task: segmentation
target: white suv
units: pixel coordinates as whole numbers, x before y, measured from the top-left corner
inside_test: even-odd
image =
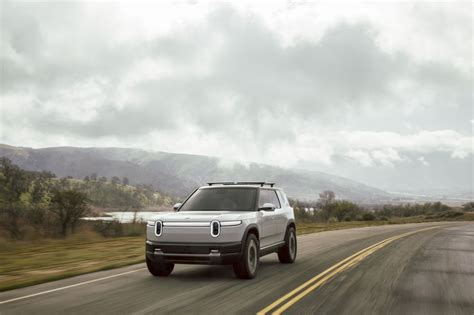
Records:
[[[161,214],[153,221],[147,222],[146,262],[150,273],[156,276],[167,276],[172,272],[175,263],[192,264],[232,264],[237,277],[247,279],[255,277],[259,262],[259,257],[276,252],[281,263],[293,263],[296,258],[297,249],[296,228],[293,209],[282,189],[274,187],[274,183],[258,182],[219,182],[209,184],[195,190],[182,204],[178,203],[174,206],[175,212]]]

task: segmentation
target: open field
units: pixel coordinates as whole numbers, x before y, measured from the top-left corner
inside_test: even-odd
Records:
[[[144,236],[138,237],[126,237],[107,239],[99,239],[87,241],[79,241],[75,239],[37,241],[28,243],[24,242],[18,242],[3,244],[0,249],[0,291],[41,283],[95,271],[109,269],[142,262],[144,258]]]
[[[106,239],[94,236],[80,238],[74,237],[64,240],[38,240],[30,242],[2,242],[0,246],[0,291],[27,286],[96,271],[108,269],[143,262],[144,258],[144,236],[122,237]],[[406,223],[433,222],[435,220],[426,220],[422,217],[413,217],[409,218],[399,218],[386,221],[362,221],[327,223],[298,223],[298,234],[305,234],[331,230],[335,230],[369,226]],[[454,221],[474,220],[474,213],[465,213]]]

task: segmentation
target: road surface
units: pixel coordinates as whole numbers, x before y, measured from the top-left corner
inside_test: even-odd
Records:
[[[383,226],[324,232],[297,237],[299,244],[297,261],[290,265],[280,264],[275,254],[262,258],[258,276],[252,280],[240,280],[235,278],[231,266],[217,266],[177,265],[169,278],[154,278],[144,268],[144,264],[90,274],[16,290],[0,293],[0,314],[116,314],[133,313],[140,314],[157,313],[188,314],[254,314],[258,313],[313,314],[474,314],[474,223],[430,223]]]

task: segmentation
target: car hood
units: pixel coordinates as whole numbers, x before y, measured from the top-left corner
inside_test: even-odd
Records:
[[[178,212],[163,213],[155,218],[158,219],[169,222],[173,221],[198,222],[206,222],[214,220],[222,221],[235,220],[240,220],[248,218],[255,216],[256,212],[252,211],[182,211]]]

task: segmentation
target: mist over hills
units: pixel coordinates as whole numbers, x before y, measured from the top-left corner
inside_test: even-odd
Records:
[[[450,152],[426,152],[422,154],[414,152],[404,151],[400,153],[400,160],[388,165],[381,163],[373,163],[373,165],[361,165],[358,161],[345,157],[336,155],[332,156],[333,164],[330,166],[319,164],[315,162],[300,163],[300,168],[323,170],[335,175],[352,179],[362,183],[377,187],[388,192],[398,192],[419,195],[459,197],[472,199],[474,195],[473,186],[474,171],[473,156],[469,155],[463,158],[453,158]]]
[[[318,198],[318,193],[324,190],[333,190],[338,198],[348,199],[359,202],[375,202],[381,200],[385,200],[390,197],[386,192],[348,179],[320,172],[296,169],[287,169],[254,163],[245,164],[228,161],[216,157],[171,153],[123,148],[95,148],[57,147],[37,149],[4,145],[0,145],[0,156],[7,157],[22,168],[29,170],[45,170],[53,172],[59,177],[71,176],[75,178],[83,178],[93,173],[110,178],[111,176],[128,177],[131,184],[149,184],[159,190],[174,196],[183,197],[190,193],[193,189],[210,181],[259,181],[263,180],[275,182],[286,191],[289,196],[295,198],[313,200]]]

